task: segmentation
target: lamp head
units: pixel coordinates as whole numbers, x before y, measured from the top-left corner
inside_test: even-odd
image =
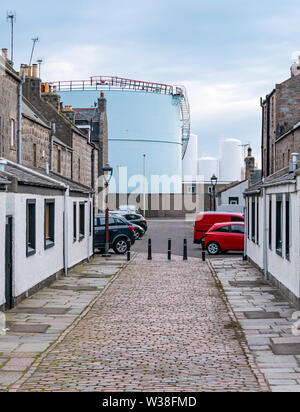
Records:
[[[109,163],[106,163],[102,170],[105,180],[106,183],[109,183],[112,177],[113,173],[113,169],[110,165]]]
[[[218,180],[218,179],[215,175],[215,173],[211,178],[211,183],[213,187],[216,187]]]

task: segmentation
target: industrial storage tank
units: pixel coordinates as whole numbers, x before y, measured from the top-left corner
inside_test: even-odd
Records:
[[[219,176],[219,159],[218,159],[214,157],[202,157],[198,159],[198,174],[201,180],[203,179],[205,183],[206,182],[210,182],[213,175]]]
[[[220,142],[220,180],[224,182],[230,182],[237,181],[241,180],[242,170],[242,152],[241,148],[242,142],[236,139],[225,139]]]
[[[198,177],[198,136],[194,134],[190,134],[190,138],[189,141],[183,162],[182,166],[183,168],[183,182],[186,183],[196,182],[198,180],[197,175]]]
[[[91,78],[91,81],[83,82],[56,82],[51,85],[60,94],[63,102],[76,108],[92,108],[99,97],[101,91],[105,91],[107,102],[109,161],[114,170],[115,183],[111,184],[111,191],[118,193],[130,193],[135,189],[135,193],[143,193],[143,186],[141,180],[145,173],[147,180],[146,193],[182,193],[182,159],[185,153],[190,134],[189,123],[189,108],[184,88],[180,86],[172,86],[115,78]],[[161,184],[157,186],[157,179],[164,176],[174,181],[169,188]],[[157,176],[156,183],[151,185],[152,176]]]

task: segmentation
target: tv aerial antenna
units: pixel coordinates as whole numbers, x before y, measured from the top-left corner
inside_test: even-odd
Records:
[[[14,61],[14,25],[16,21],[16,12],[14,11],[11,11],[7,12],[7,21],[11,26],[11,63],[13,67]]]
[[[37,42],[40,40],[38,39],[40,38],[36,37],[31,39],[33,43],[31,54],[30,60],[29,62],[29,66],[31,66],[33,56],[35,47]]]

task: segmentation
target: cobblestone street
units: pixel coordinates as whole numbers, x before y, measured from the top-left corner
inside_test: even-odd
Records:
[[[11,389],[21,391],[202,391],[264,391],[268,390],[264,380],[252,361],[242,334],[225,302],[208,266],[195,258],[183,263],[181,257],[174,257],[171,263],[166,260],[166,256],[154,255],[153,261],[148,262],[145,255],[139,254],[120,274],[82,319],[43,359],[34,363],[24,379]]]

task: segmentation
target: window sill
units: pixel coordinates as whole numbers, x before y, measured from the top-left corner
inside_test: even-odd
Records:
[[[55,246],[55,242],[54,242],[50,240],[46,240],[45,243],[45,250],[47,250],[54,247]]]
[[[36,250],[29,247],[28,247],[26,252],[26,256],[28,257],[32,256],[36,254]]]
[[[282,250],[278,249],[276,249],[276,254],[282,258],[283,258],[282,254]]]
[[[82,242],[84,240],[85,236],[84,235],[80,235],[79,238],[79,242]]]

